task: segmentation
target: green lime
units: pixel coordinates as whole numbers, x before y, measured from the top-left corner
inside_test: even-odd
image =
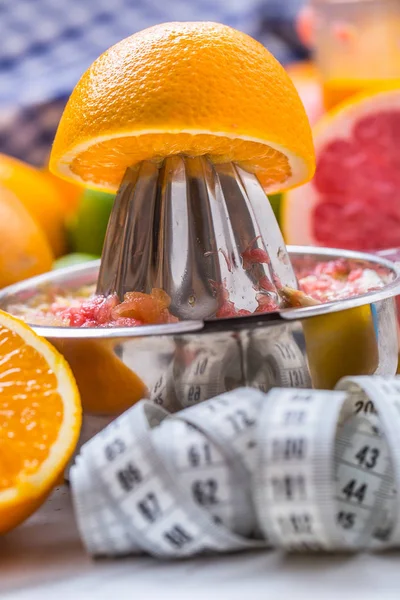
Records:
[[[114,195],[90,190],[85,190],[77,210],[73,217],[69,221],[67,226],[69,237],[70,250],[74,253],[87,254],[97,256],[101,255],[105,235],[109,218],[114,200]]]
[[[72,253],[67,255],[63,256],[56,260],[53,264],[53,270],[60,269],[62,268],[80,264],[90,261],[95,260],[99,258],[99,256],[95,256],[90,254],[78,253]]]
[[[273,210],[276,218],[279,225],[281,225],[280,220],[281,216],[280,212],[281,208],[281,204],[282,194],[278,193],[277,194],[269,195],[268,197]]]

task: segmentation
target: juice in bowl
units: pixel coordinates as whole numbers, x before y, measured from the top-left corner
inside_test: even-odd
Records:
[[[312,0],[315,12],[314,27],[315,56],[322,84],[324,105],[329,110],[349,97],[377,85],[383,81],[400,79],[400,4],[395,0]]]

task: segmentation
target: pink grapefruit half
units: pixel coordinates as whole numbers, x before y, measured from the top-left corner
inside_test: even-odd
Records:
[[[282,211],[282,227],[287,243],[323,246],[370,251],[400,246],[400,81],[380,89],[354,96],[323,117],[315,127],[314,134],[317,162],[316,174],[311,182],[284,195]]]

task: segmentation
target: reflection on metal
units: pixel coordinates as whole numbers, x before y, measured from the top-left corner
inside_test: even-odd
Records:
[[[283,286],[297,288],[296,278],[289,260],[283,238],[271,206],[256,176],[231,163],[215,164],[207,157],[170,156],[160,165],[147,161],[127,170],[116,197],[106,234],[96,292],[103,295],[117,293],[121,300],[126,292],[135,291],[150,293],[153,288],[161,288],[170,295],[172,312],[181,319],[205,319],[216,315],[222,294],[238,309],[256,310],[256,289],[267,289],[277,305],[282,305],[278,290]],[[251,251],[260,248],[266,256],[256,264],[250,261]]]

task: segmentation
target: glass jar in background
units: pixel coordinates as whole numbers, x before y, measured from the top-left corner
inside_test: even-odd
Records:
[[[314,8],[314,31],[315,57],[322,81],[324,105],[328,110],[348,97],[384,80],[400,79],[400,0],[311,0]]]

